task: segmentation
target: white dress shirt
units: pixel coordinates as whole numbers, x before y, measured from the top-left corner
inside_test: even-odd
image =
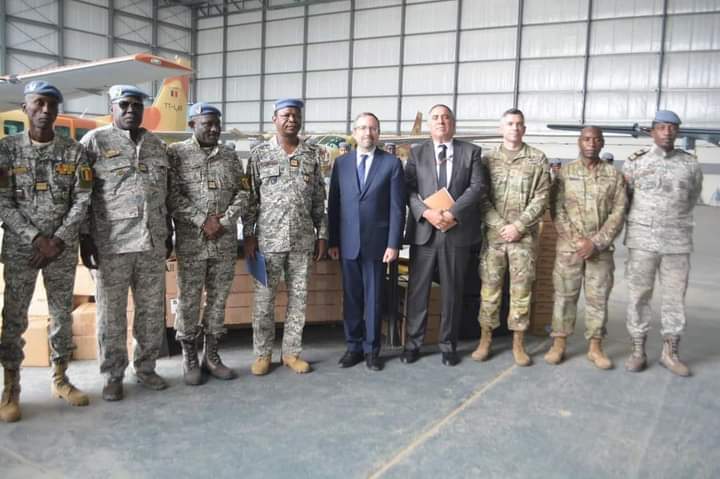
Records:
[[[440,163],[438,157],[441,151],[440,145],[446,145],[446,160],[447,182],[447,188],[449,188],[452,176],[453,160],[454,151],[453,148],[453,141],[451,140],[445,143],[437,143],[433,142],[434,146],[434,150],[436,162],[436,174],[439,178],[439,173]]]
[[[362,152],[358,149],[356,152],[356,169],[358,169],[362,160],[362,156],[364,155],[368,156],[365,162],[365,176],[363,179],[363,185],[367,179],[368,174],[373,160],[376,147],[374,147],[368,152]]]

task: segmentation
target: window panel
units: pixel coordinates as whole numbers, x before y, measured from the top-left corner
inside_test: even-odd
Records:
[[[266,46],[288,45],[301,44],[303,40],[304,19],[291,19],[287,20],[266,22]]]
[[[458,103],[456,115],[459,121],[476,119],[491,122],[495,126],[504,111],[511,107],[513,103],[513,95],[509,93],[501,94],[469,95],[462,95],[458,97]]]
[[[574,24],[548,25],[524,27],[522,35],[522,57],[530,57],[572,56],[584,54],[585,49],[586,23],[576,23]]]
[[[482,1],[464,1],[462,5],[463,10],[462,15],[461,28],[465,29],[509,25],[516,25],[518,17],[518,0],[484,0]],[[488,12],[492,12],[491,16]]]
[[[257,100],[260,96],[260,76],[254,76],[252,77],[228,78],[226,80],[226,97],[227,101]]]
[[[358,11],[355,15],[354,24],[354,34],[355,38],[360,38],[389,35],[398,35],[401,31],[401,8],[382,8],[384,9]]]
[[[492,92],[512,91],[514,86],[515,66],[515,61],[503,61],[501,62],[466,63],[460,65],[458,79],[458,92],[463,93]]]
[[[196,81],[197,87],[197,98],[207,102],[218,102],[222,100],[222,79],[199,79]]]
[[[338,13],[340,14],[322,15],[308,18],[308,42],[314,42],[344,40],[349,38],[349,13]]]
[[[563,121],[575,121],[581,116],[582,110],[582,95],[578,93],[520,93],[518,100],[519,108],[524,112],[525,116],[533,122],[541,122],[558,120]]]
[[[400,44],[400,37],[388,38],[361,40],[355,40],[353,48],[353,65],[356,67],[381,66],[397,65],[399,60]]]
[[[428,95],[424,96],[403,97],[402,102],[402,120],[414,122],[417,112],[421,112],[423,115],[423,131],[427,130],[426,124],[429,110],[434,105],[439,104],[452,105],[452,96],[448,95]]]
[[[338,71],[316,72],[308,72],[306,79],[306,95],[308,98],[327,97],[339,97],[347,95],[348,73],[347,69]]]
[[[242,123],[255,122],[259,121],[260,102],[245,102],[243,103],[230,103],[226,104],[226,108],[224,114],[224,119],[227,128],[227,123],[235,122]]]
[[[720,49],[720,14],[703,14],[697,15],[669,16],[668,21],[665,46],[667,51],[690,50],[715,50]]]
[[[524,0],[523,15],[523,23],[544,23],[583,20],[587,19],[588,5],[588,0]]]
[[[357,115],[363,112],[370,112],[376,115],[381,120],[381,130],[388,131],[394,131],[395,127],[394,123],[397,118],[397,97],[385,97],[383,98],[353,98],[351,108],[351,112],[353,121]]]
[[[198,78],[215,77],[222,76],[222,53],[215,53],[217,54],[203,55],[197,55],[197,65],[196,73]]]
[[[526,91],[549,90],[581,90],[583,86],[584,66],[584,58],[574,58],[572,59],[555,59],[533,60],[523,60],[521,63],[520,76],[520,91]]]
[[[215,53],[219,50],[219,46],[221,46],[223,38],[221,29],[214,29],[210,30],[202,30],[197,32],[197,53],[201,54],[204,53]]]
[[[516,28],[481,30],[461,32],[460,57],[460,61],[489,60],[514,58],[516,49]]]
[[[416,33],[439,31],[452,30],[456,29],[457,19],[457,5],[456,1],[446,1],[442,2],[438,2],[415,5],[408,5],[406,8],[405,32],[409,34]]]
[[[290,47],[286,47],[270,48],[265,50],[265,68],[267,73],[285,72],[298,71],[302,70],[303,62],[303,57],[302,46],[294,46]]]
[[[431,66],[414,66],[405,68],[403,76],[403,94],[436,94],[452,92],[454,81],[454,65],[433,65]]]
[[[587,96],[586,105],[586,115],[587,121],[607,122],[614,121],[632,122],[636,121],[641,122],[645,122],[654,115],[656,97],[656,93],[644,93],[646,94],[623,92],[589,92]]]
[[[307,70],[342,68],[347,68],[349,64],[349,42],[340,42],[308,45],[307,56]]]
[[[663,80],[663,89],[681,88],[699,88],[703,89],[714,88],[720,88],[720,52],[696,52],[692,53],[682,53],[666,54],[664,63]]]
[[[306,122],[314,121],[331,122],[344,122],[346,118],[347,102],[345,99],[311,99],[306,102],[305,109],[305,118]]]
[[[261,50],[249,50],[251,51],[231,52],[227,52],[227,72],[228,76],[254,74],[260,74],[261,54]]]
[[[397,94],[398,86],[398,67],[380,68],[369,70],[355,70],[353,73],[353,96],[372,96]],[[377,80],[382,77],[382,81]]]
[[[663,8],[663,0],[605,0],[593,2],[593,9],[592,16],[593,20],[598,19],[628,16],[657,15],[662,14]]]
[[[642,55],[602,56],[590,58],[588,73],[588,90],[650,90],[656,88],[658,75],[658,59],[656,54],[645,54]]]
[[[64,3],[64,18],[65,26],[69,28],[73,28],[96,33],[107,34],[108,18],[107,9],[79,3],[72,0],[66,0]]]
[[[302,75],[298,73],[295,74],[271,75],[265,77],[265,98],[272,99],[290,97],[300,98],[302,94]]]
[[[262,28],[261,24],[250,24],[247,25],[228,27],[227,34],[228,50],[243,50],[257,48],[261,48]],[[215,43],[216,50],[221,43]],[[223,40],[220,37],[220,42]]]
[[[593,22],[591,30],[590,54],[637,53],[659,51],[662,26],[662,18],[638,18],[636,19],[628,19]]]
[[[441,33],[407,37],[405,41],[405,46],[404,61],[407,64],[422,63],[434,63],[454,61],[455,55],[456,37],[456,33]]]

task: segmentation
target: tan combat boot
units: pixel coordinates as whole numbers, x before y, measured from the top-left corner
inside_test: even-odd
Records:
[[[564,357],[566,346],[567,338],[564,336],[555,336],[551,347],[545,355],[544,360],[549,364],[553,365],[557,365],[561,363]]]
[[[251,367],[251,372],[253,375],[260,376],[268,374],[270,370],[271,360],[271,356],[258,356],[255,360]]]
[[[68,379],[66,372],[68,366],[67,361],[63,360],[53,363],[52,383],[51,392],[54,397],[63,399],[73,406],[86,406],[90,403],[87,395],[75,387]]]
[[[288,367],[296,373],[300,374],[309,373],[311,370],[309,363],[308,363],[302,359],[297,355],[282,355],[282,362]]]
[[[628,372],[639,372],[645,369],[647,362],[647,357],[645,351],[646,336],[631,337],[633,349],[631,354],[625,362],[625,367]]]
[[[0,420],[7,422],[15,422],[21,419],[21,412],[19,403],[20,387],[20,378],[19,369],[10,369],[4,368],[4,388],[0,403]]]
[[[492,341],[492,328],[481,328],[481,338],[476,350],[471,355],[472,359],[476,361],[484,361],[489,358]]]
[[[678,336],[665,336],[664,338],[663,347],[660,359],[660,364],[668,369],[674,374],[685,377],[690,376],[690,370],[680,359],[678,355],[678,349],[680,337]]]
[[[525,351],[524,346],[524,331],[513,331],[513,345],[512,350],[514,358],[515,364],[522,367],[531,365],[532,361]]]
[[[587,356],[590,361],[598,368],[607,370],[613,367],[612,361],[607,357],[602,348],[602,339],[593,337],[590,340],[589,348]]]

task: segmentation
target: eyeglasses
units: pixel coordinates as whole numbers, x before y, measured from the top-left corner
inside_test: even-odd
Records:
[[[145,105],[141,102],[125,101],[120,101],[116,103],[119,107],[120,109],[125,110],[129,109],[132,105],[133,108],[139,109],[143,109]]]
[[[363,125],[359,126],[356,126],[355,129],[358,130],[362,131],[379,132],[379,128],[378,127]]]

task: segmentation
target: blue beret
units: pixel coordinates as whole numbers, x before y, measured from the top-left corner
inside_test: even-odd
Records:
[[[291,98],[286,98],[282,99],[279,99],[275,102],[274,107],[274,111],[277,111],[281,109],[291,107],[296,108],[300,110],[304,107],[304,103],[302,100]]]
[[[678,115],[672,111],[668,110],[657,110],[654,120],[655,123],[668,123],[677,125],[681,125],[681,121]]]
[[[114,85],[110,87],[108,92],[111,102],[114,103],[125,97],[136,97],[143,100],[150,96],[135,86],[131,85]]]
[[[614,160],[614,156],[612,153],[608,152],[605,152],[599,157],[603,160],[608,161],[612,161]]]
[[[219,109],[207,103],[199,102],[192,105],[189,110],[188,115],[191,118],[198,116],[212,114],[221,117],[222,115]]]
[[[349,144],[346,142],[340,142],[338,145],[338,147],[343,148],[343,147],[345,148],[349,148]]]
[[[562,165],[562,160],[558,158],[552,158],[548,161],[551,166],[556,165]]]
[[[45,81],[40,80],[36,80],[32,81],[25,85],[24,92],[25,95],[33,94],[38,95],[53,97],[57,99],[58,103],[63,103],[63,97],[60,91],[54,86]]]

